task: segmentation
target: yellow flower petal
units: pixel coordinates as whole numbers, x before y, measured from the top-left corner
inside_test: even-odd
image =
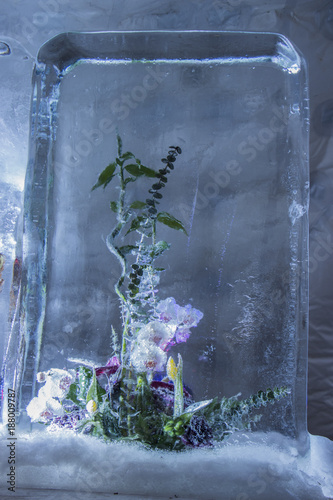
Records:
[[[178,371],[175,363],[172,357],[170,357],[167,364],[167,374],[170,379],[174,381],[175,381],[177,375],[177,371]]]

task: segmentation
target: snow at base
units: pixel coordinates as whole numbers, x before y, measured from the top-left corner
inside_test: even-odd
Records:
[[[285,500],[291,499],[312,500],[333,498],[333,442],[324,437],[310,436],[310,452],[304,457],[299,457],[294,442],[276,433],[235,434],[220,448],[179,452],[148,451],[138,444],[106,443],[89,436],[75,435],[70,431],[48,432],[42,430],[27,434],[17,434],[16,449],[16,494],[7,491],[6,478],[9,467],[6,454],[1,452],[0,465],[0,497],[5,499],[20,495],[25,498],[56,500],[89,500],[103,498],[139,499],[170,498],[215,500],[250,500],[254,499]],[[1,428],[2,451],[7,443],[7,429]]]

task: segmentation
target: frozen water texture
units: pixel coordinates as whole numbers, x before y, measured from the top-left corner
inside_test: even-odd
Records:
[[[298,456],[294,442],[275,433],[263,434],[240,434],[229,440],[225,446],[214,450],[195,450],[189,453],[157,452],[148,451],[137,445],[109,444],[81,435],[76,437],[69,431],[62,434],[40,432],[36,431],[33,435],[19,435],[17,443],[17,493],[36,488],[45,489],[49,500],[62,499],[66,489],[76,499],[85,493],[92,499],[99,498],[99,493],[132,495],[136,498],[173,498],[194,499],[226,500],[242,498],[249,500],[292,500],[316,500],[333,498],[333,482],[331,465],[333,461],[333,443],[323,437],[311,436],[310,451],[303,457]],[[6,456],[2,453],[1,464],[1,493],[6,493]],[[35,490],[29,498],[40,498]],[[3,438],[7,437],[4,431]]]
[[[293,225],[295,224],[296,220],[303,216],[303,215],[307,213],[307,208],[299,204],[294,200],[289,208],[289,215],[291,219]]]

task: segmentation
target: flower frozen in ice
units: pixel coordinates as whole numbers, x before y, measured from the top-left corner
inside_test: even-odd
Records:
[[[137,335],[137,342],[146,341],[151,342],[157,345],[162,348],[167,345],[174,335],[176,328],[172,325],[167,325],[159,321],[151,321],[140,329]]]
[[[70,386],[75,380],[76,374],[75,370],[68,370],[52,369],[46,372],[39,372],[37,375],[37,380],[45,383],[38,393],[37,397],[33,398],[27,407],[27,413],[33,422],[47,422],[56,417],[60,417],[64,415],[64,411],[62,405],[59,400],[63,400],[66,396],[69,390]]]
[[[178,313],[178,317],[179,323],[181,323],[189,328],[197,326],[199,322],[203,317],[203,313],[199,310],[194,308],[189,304],[184,307],[181,307],[181,309]]]
[[[197,309],[194,308],[189,304],[183,307],[178,305],[173,297],[170,297],[166,299],[159,302],[157,306],[156,310],[159,315],[159,319],[165,323],[170,324],[174,324],[178,326],[182,324],[187,326],[188,328],[195,327],[203,317],[203,313]]]
[[[131,362],[134,368],[139,372],[144,372],[163,371],[167,360],[167,356],[165,352],[155,343],[148,340],[142,339],[138,339],[135,343],[131,352]]]
[[[95,414],[98,408],[97,403],[93,400],[92,399],[87,403],[86,408],[86,409],[90,415],[91,415]]]
[[[170,338],[168,345],[173,345],[176,343],[186,342],[191,333],[190,328],[197,326],[199,322],[203,317],[203,313],[199,310],[194,308],[189,304],[183,307],[178,305],[173,297],[170,297],[159,302],[156,309],[160,322],[162,322],[170,328],[174,329],[174,339]]]
[[[164,412],[171,415],[174,405],[174,384],[166,381],[153,380],[150,385],[154,398],[163,409]],[[185,386],[183,386],[184,406],[185,408],[194,403],[192,394],[188,390]]]
[[[49,422],[52,418],[64,415],[64,410],[60,402],[53,398],[46,399],[40,396],[39,396],[32,399],[26,409],[29,416],[33,422]]]
[[[61,400],[65,398],[69,390],[70,386],[75,380],[76,374],[75,370],[70,370],[52,369],[44,373],[45,377],[41,377],[46,381],[44,385],[39,391],[38,396],[45,399],[54,398],[58,398]]]
[[[106,374],[107,378],[116,373],[119,368],[121,364],[119,359],[118,356],[114,356],[108,360],[105,366],[100,366],[95,368],[96,376],[99,377]]]
[[[47,376],[45,372],[39,372],[38,374],[37,372],[37,377],[36,377],[38,382],[40,383],[45,381],[46,380],[46,376]]]
[[[131,353],[131,362],[133,366],[137,371],[142,372],[163,371],[166,363],[167,357],[164,351],[168,344],[169,344],[175,333],[175,327],[172,325],[166,325],[160,321],[154,320],[141,327],[137,334],[135,342],[133,345]]]
[[[181,310],[181,306],[178,305],[173,297],[170,297],[166,299],[159,302],[157,306],[156,310],[159,315],[159,319],[165,323],[178,324],[178,312],[180,308]]]

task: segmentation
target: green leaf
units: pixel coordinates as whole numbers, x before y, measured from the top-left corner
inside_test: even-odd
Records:
[[[151,250],[150,255],[152,258],[155,258],[159,256],[166,250],[169,248],[170,248],[170,244],[163,240],[156,243],[156,244],[151,246]]]
[[[129,177],[126,179],[125,178],[124,184],[126,185],[130,182],[134,182],[136,179],[137,178]]]
[[[127,253],[132,253],[133,250],[137,250],[138,248],[137,246],[131,245],[128,245],[120,247],[117,249],[124,255],[129,254]]]
[[[128,152],[124,153],[121,157],[121,159],[126,161],[127,160],[133,158],[135,158],[135,155],[134,154],[130,152]]]
[[[91,382],[88,391],[87,390],[86,403],[87,403],[91,400],[95,401],[96,403],[100,403],[103,401],[103,397],[106,393],[106,391],[99,385],[97,381],[95,369],[93,369],[93,373]]]
[[[116,163],[112,163],[107,166],[99,176],[98,179],[97,183],[92,187],[92,191],[93,190],[103,185],[104,189],[109,183],[111,181],[115,174],[114,174],[116,167]]]
[[[142,209],[146,207],[146,203],[144,202],[138,201],[136,201],[132,203],[129,208],[132,209]]]
[[[157,172],[152,169],[142,165],[141,164],[140,169],[143,175],[147,176],[145,177],[155,178],[157,173]]]
[[[93,373],[92,375],[92,370],[89,368],[84,366],[80,366],[78,370],[78,388],[77,397],[79,400],[86,401],[87,392],[90,385],[91,380]]]
[[[184,413],[190,413],[192,414],[205,408],[209,406],[213,401],[213,399],[209,399],[211,400],[208,400],[197,402],[193,404],[192,404],[185,409]]]
[[[130,164],[125,166],[124,168],[132,175],[136,177],[143,176],[143,175],[150,178],[155,178],[156,176],[156,172],[152,169],[142,165],[142,164],[137,162],[137,164]]]
[[[130,228],[127,232],[126,235],[133,231],[137,230],[141,227],[142,223],[142,222],[146,220],[146,217],[142,216],[139,216],[132,220],[132,222]]]
[[[101,406],[101,422],[103,427],[103,431],[106,436],[112,439],[114,439],[122,435],[118,425],[119,415],[111,410],[110,405],[105,401]]]
[[[118,211],[118,203],[113,201],[110,202],[110,207],[113,212],[117,213]]]
[[[65,398],[70,400],[75,404],[80,406],[83,403],[81,402],[80,402],[77,396],[77,387],[76,383],[72,383],[74,384],[71,384],[68,392]]]
[[[183,233],[187,235],[187,234],[186,230],[181,222],[177,219],[168,213],[166,212],[161,212],[157,214],[157,220],[170,228],[182,231]]]
[[[129,164],[124,167],[127,172],[136,177],[143,175],[143,173],[141,170],[140,166],[136,164]]]

